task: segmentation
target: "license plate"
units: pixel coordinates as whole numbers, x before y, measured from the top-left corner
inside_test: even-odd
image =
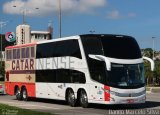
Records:
[[[130,103],[134,103],[134,100],[132,99],[128,99],[127,102]]]

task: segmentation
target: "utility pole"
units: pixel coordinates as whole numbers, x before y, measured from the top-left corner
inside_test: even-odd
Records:
[[[152,56],[153,62],[155,58],[154,54],[155,48],[155,37],[152,37],[152,45],[153,57]]]
[[[2,35],[2,30],[3,26],[5,26],[7,22],[6,20],[6,22],[2,21],[0,21],[0,24],[1,36],[0,40],[1,38],[1,45],[0,43],[1,47],[0,45],[1,57],[1,61],[0,59],[1,63],[0,62],[2,68],[2,57],[3,59],[2,51],[3,43],[2,42],[3,42],[2,38],[3,40]]]
[[[61,14],[62,16],[61,9],[61,0],[59,0],[59,38],[61,38],[61,30],[62,32],[61,25],[61,17],[62,19]]]

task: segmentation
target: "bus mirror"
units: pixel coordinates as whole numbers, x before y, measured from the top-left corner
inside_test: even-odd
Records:
[[[93,59],[101,61],[104,61],[106,65],[107,70],[110,71],[111,71],[111,63],[107,57],[100,55],[95,55],[89,54],[88,56]]]
[[[155,67],[155,63],[154,62],[151,58],[145,57],[143,57],[143,59],[148,60],[151,64],[151,71],[154,71]]]

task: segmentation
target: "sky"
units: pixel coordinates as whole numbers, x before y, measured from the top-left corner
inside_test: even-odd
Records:
[[[133,36],[138,42],[141,48],[153,48],[153,36],[154,38],[155,50],[160,51],[160,9],[159,4],[160,6],[160,0],[61,0],[62,22],[62,37],[83,34],[87,34],[91,33],[91,31],[95,34],[117,34]],[[47,30],[48,24],[52,24],[53,28],[53,38],[59,38],[59,0],[0,0],[0,22],[5,22],[0,33],[5,33],[9,31],[15,32],[18,25],[22,23],[23,12],[25,12],[25,19],[26,23],[30,25],[32,30],[35,31]]]

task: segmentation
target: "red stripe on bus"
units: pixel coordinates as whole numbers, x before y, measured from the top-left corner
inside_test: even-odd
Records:
[[[36,93],[35,88],[35,83],[31,83],[19,82],[5,82],[5,89],[6,93],[10,95],[14,95],[14,90],[16,85],[17,86],[20,88],[21,91],[23,85],[24,86],[25,86],[27,90],[29,98],[30,97],[35,97],[36,95],[35,91]]]
[[[10,46],[6,47],[6,49],[19,48],[30,46],[32,46],[36,45],[36,43],[32,43],[30,44],[24,44],[20,45]]]
[[[104,95],[105,101],[110,101],[110,93],[108,92],[107,91],[110,91],[110,87],[109,86],[105,86],[104,84],[104,89],[106,90],[108,90],[104,92]]]
[[[11,69],[10,74],[34,74],[35,72],[35,70],[12,70]]]

